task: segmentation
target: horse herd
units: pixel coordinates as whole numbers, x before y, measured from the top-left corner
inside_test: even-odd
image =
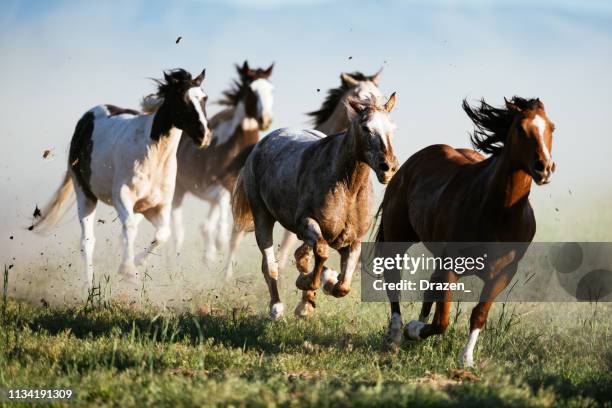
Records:
[[[378,88],[381,72],[368,76],[358,72],[341,74],[341,86],[330,90],[320,110],[309,113],[315,121],[314,130],[277,129],[260,140],[259,131],[268,129],[272,121],[273,89],[270,79],[274,67],[251,69],[246,61],[237,68],[238,78],[220,101],[226,108],[209,119],[206,112],[207,95],[201,90],[206,71],[194,77],[183,69],[165,71],[163,80],[157,80],[157,92],[143,98],[141,112],[103,104],[90,109],[78,121],[70,145],[67,170],[60,188],[30,229],[43,232],[54,226],[66,211],[74,191],[82,233],[81,244],[85,263],[84,284],[89,289],[93,282],[94,218],[98,200],[115,207],[123,227],[123,258],[118,272],[128,281],[137,282],[139,266],[144,265],[149,255],[173,235],[178,255],[183,244],[182,202],[188,193],[210,203],[209,217],[202,230],[207,247],[205,252],[208,262],[221,249],[229,249],[225,270],[229,279],[239,243],[246,232],[253,230],[262,256],[262,271],[270,293],[270,317],[277,320],[285,313],[278,291],[279,269],[283,269],[297,238],[304,243],[294,252],[299,275],[295,283],[303,295],[294,312],[302,318],[314,313],[316,292],[320,286],[326,294],[341,298],[349,293],[352,277],[359,262],[362,240],[373,220],[373,189],[369,174],[372,169],[380,183],[388,185],[379,212],[378,242],[404,242],[407,249],[413,242],[531,242],[535,232],[535,219],[528,198],[533,179],[539,185],[548,183],[555,166],[551,156],[553,126],[540,100],[515,97],[497,109],[482,100],[477,108],[463,101],[463,108],[476,127],[470,139],[474,148],[490,155],[486,158],[472,149],[455,149],[446,145],[432,145],[414,154],[400,167],[393,151],[394,124],[389,116],[396,103],[395,92],[387,99]],[[498,255],[478,276],[485,282],[480,301],[472,310],[469,339],[460,357],[466,366],[473,365],[473,350],[494,298],[509,284],[525,251],[522,246]],[[420,318],[403,325],[399,301],[391,297],[391,317],[384,344],[393,348],[400,344],[404,335],[416,341],[445,331],[449,323],[451,292],[445,292],[443,300],[437,301],[432,323],[428,318],[433,302],[423,302]],[[146,250],[137,255],[133,252],[138,223],[145,217],[155,228],[155,238]],[[277,221],[287,230],[276,261],[272,230]],[[325,267],[331,246],[341,257],[341,273]],[[435,271],[431,281],[455,283],[459,276],[452,271]],[[391,272],[384,277],[391,282],[401,277]],[[310,259],[314,256],[314,268],[309,270]]]

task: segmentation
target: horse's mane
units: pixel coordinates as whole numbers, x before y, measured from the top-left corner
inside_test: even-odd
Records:
[[[229,90],[223,91],[223,98],[217,102],[217,104],[236,107],[241,100],[247,87],[251,85],[249,84],[257,79],[266,78],[270,75],[260,68],[254,70],[250,70],[252,76],[248,76],[241,74],[241,67],[236,64],[236,68],[240,74],[240,79],[234,80]]]
[[[502,151],[515,115],[515,111],[505,108],[496,108],[486,103],[484,99],[480,99],[480,107],[471,107],[468,102],[464,98],[462,106],[469,118],[473,121],[475,128],[470,137],[474,149],[493,155],[498,155]],[[509,101],[522,110],[527,110],[536,109],[539,105],[539,99],[527,99],[515,96]]]
[[[313,117],[315,127],[320,125],[326,121],[333,113],[335,109],[344,95],[351,87],[351,86],[343,82],[339,87],[330,89],[327,96],[320,109],[316,111],[308,112],[307,115]],[[358,81],[370,80],[371,78],[358,71],[347,74]]]
[[[171,84],[165,80],[157,79],[153,79],[157,86],[157,92],[149,94],[143,97],[140,104],[141,106],[141,110],[145,113],[153,113],[163,104],[164,98],[170,92],[174,89],[176,89],[177,84],[184,84],[185,87],[191,86],[192,77],[190,73],[183,69],[173,69],[165,72],[165,76],[176,82]]]

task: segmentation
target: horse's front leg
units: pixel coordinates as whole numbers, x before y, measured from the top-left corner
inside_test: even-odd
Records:
[[[330,269],[325,270],[321,279],[324,293],[337,297],[344,297],[349,293],[352,280],[353,274],[359,261],[361,250],[361,241],[356,241],[349,246],[340,249],[341,261],[341,272],[338,277],[337,272]]]
[[[146,264],[149,255],[155,252],[155,250],[164,244],[171,236],[171,205],[167,204],[160,207],[153,208],[146,211],[144,215],[147,220],[152,223],[155,228],[155,234],[154,239],[144,251],[138,255],[136,264],[139,266]]]
[[[317,290],[319,287],[321,274],[324,268],[324,265],[329,256],[329,247],[322,235],[319,224],[313,219],[307,216],[301,223],[301,231],[299,231],[299,237],[308,245],[313,248],[314,255],[315,259],[313,272],[299,275],[296,281],[296,286],[302,290]]]
[[[474,363],[473,353],[479,334],[487,319],[489,311],[495,298],[504,290],[512,279],[518,268],[518,263],[514,263],[505,268],[500,274],[489,280],[485,284],[481,293],[480,302],[473,308],[470,320],[470,332],[468,341],[460,356],[460,361],[467,367],[472,367]]]
[[[303,318],[310,317],[314,312],[316,305],[315,301],[316,297],[316,291],[312,290],[304,290],[302,293],[302,298],[294,310],[294,314],[298,317]],[[308,273],[309,264],[312,254],[311,248],[308,244],[304,243],[294,253],[296,265],[299,273],[304,275]]]
[[[122,185],[115,194],[114,204],[118,213],[119,218],[122,224],[123,250],[123,259],[118,271],[120,275],[123,275],[126,280],[133,283],[137,282],[138,273],[134,260],[134,244],[137,232],[137,226],[140,218],[133,213],[134,201],[130,188],[126,185]]]

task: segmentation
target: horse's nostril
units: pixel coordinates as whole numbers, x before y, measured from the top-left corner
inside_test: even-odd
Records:
[[[387,172],[390,168],[388,164],[386,163],[382,163],[379,165],[379,169],[384,172]]]
[[[544,162],[540,160],[536,160],[534,167],[535,170],[540,172],[545,170],[545,166]]]

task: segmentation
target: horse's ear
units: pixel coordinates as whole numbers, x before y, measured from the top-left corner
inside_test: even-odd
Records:
[[[383,68],[381,67],[378,72],[377,72],[369,78],[371,82],[372,82],[377,86],[379,85],[381,74],[383,70]]]
[[[343,84],[352,87],[357,86],[359,81],[350,75],[346,73],[341,73],[341,75],[340,77]]]
[[[515,112],[520,113],[522,112],[521,108],[519,107],[515,104],[510,101],[509,101],[504,97],[505,104],[507,109]]]
[[[250,72],[250,68],[248,64],[247,60],[245,60],[242,67],[242,71],[244,74],[248,74]]]
[[[543,110],[545,110],[545,108],[543,103],[538,97],[536,100],[539,108]]]
[[[167,84],[173,84],[177,82],[173,76],[168,73],[168,71],[164,71],[164,78]]]
[[[384,106],[384,110],[388,112],[391,112],[394,107],[396,103],[396,92],[394,92],[390,97],[388,101],[386,102]]]
[[[204,70],[195,78],[194,77],[193,84],[196,86],[200,86],[203,81],[205,78],[206,69],[202,69]]]
[[[273,63],[264,71],[263,75],[267,78],[271,75],[274,67],[274,63]]]

